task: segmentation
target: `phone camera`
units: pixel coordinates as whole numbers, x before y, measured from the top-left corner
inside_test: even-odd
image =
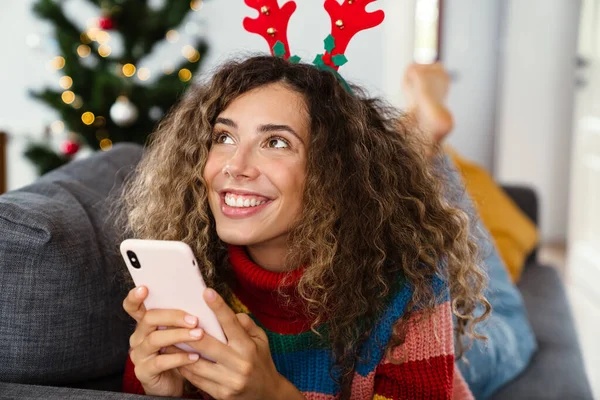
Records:
[[[127,255],[130,261],[133,268],[140,269],[141,267],[139,260],[136,254],[132,251],[127,251]]]

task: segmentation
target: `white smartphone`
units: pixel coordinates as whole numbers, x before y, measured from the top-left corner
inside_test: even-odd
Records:
[[[227,340],[214,312],[209,308],[203,298],[203,292],[207,288],[192,250],[186,243],[177,241],[126,239],[121,244],[119,249],[136,286],[146,286],[148,290],[148,295],[144,303],[147,310],[154,309],[171,309],[182,310],[189,314],[197,317],[199,321],[197,327],[201,328],[208,334],[226,344]],[[197,350],[184,343],[180,343],[175,345],[183,350],[200,354]]]

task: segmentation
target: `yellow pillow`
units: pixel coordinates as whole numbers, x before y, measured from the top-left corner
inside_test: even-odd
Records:
[[[473,200],[482,222],[491,233],[501,257],[505,264],[513,282],[517,282],[520,278],[526,257],[534,248],[538,241],[538,233],[534,224],[519,208],[505,192],[498,186],[490,175],[482,167],[463,158],[454,150],[446,145],[445,150],[455,164],[462,177],[468,193]]]

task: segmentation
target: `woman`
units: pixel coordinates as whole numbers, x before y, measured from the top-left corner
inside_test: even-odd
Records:
[[[176,310],[145,310],[142,303],[148,289],[134,288],[124,301],[124,309],[139,323],[130,339],[131,350],[124,385],[125,391],[176,397],[186,394],[217,398],[373,398],[469,398],[468,390],[454,367],[452,312],[456,318],[455,334],[470,338],[477,337],[472,327],[488,314],[475,318],[475,307],[488,304],[481,293],[486,281],[476,262],[476,249],[468,230],[467,215],[445,202],[440,182],[428,165],[420,143],[379,101],[365,98],[359,88],[347,91],[333,72],[302,64],[293,64],[277,57],[257,57],[223,66],[208,84],[192,90],[161,124],[124,197],[130,233],[133,237],[184,241],[194,249],[209,287],[203,296],[217,316],[229,341],[226,346],[195,328],[196,319]],[[186,354],[171,345],[183,341],[210,357],[215,363]],[[174,329],[157,330],[160,325]]]

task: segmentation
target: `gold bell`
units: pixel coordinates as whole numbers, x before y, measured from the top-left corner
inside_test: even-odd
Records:
[[[270,8],[267,6],[262,6],[260,12],[261,10],[261,13],[268,16],[270,13]]]
[[[341,29],[344,29],[344,24],[342,20],[340,19],[341,20],[337,20],[335,23],[336,26]]]
[[[272,36],[274,36],[276,32],[276,29],[272,27],[271,27],[267,29],[267,33]]]

